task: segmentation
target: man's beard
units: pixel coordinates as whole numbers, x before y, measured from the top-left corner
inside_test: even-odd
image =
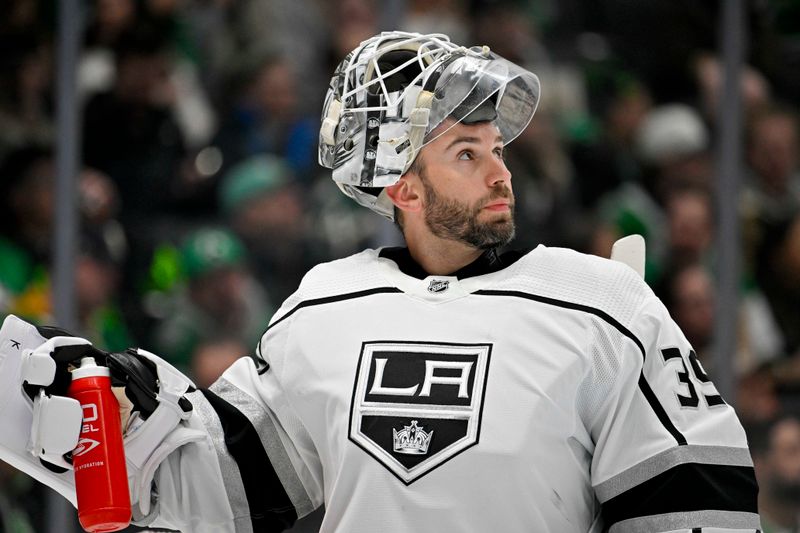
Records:
[[[453,199],[446,199],[438,195],[430,184],[425,183],[425,197],[426,205],[425,220],[432,233],[439,238],[458,241],[482,250],[492,249],[509,243],[515,237],[514,211],[513,196],[509,188],[504,184],[494,189],[491,194],[472,205],[465,204]],[[487,205],[499,199],[506,199],[510,201],[508,216],[486,222],[480,222],[478,218],[482,209]]]

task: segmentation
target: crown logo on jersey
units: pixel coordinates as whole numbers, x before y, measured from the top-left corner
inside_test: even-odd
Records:
[[[437,293],[446,291],[449,287],[449,280],[439,280],[433,279],[430,283],[427,290],[432,293]]]
[[[426,455],[433,435],[433,431],[425,432],[421,426],[419,428],[417,420],[412,420],[410,426],[406,426],[399,432],[393,428],[393,450],[398,453],[412,455]]]

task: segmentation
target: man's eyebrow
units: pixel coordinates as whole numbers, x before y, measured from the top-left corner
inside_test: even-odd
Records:
[[[462,136],[455,139],[447,146],[445,150],[449,150],[454,146],[461,143],[469,143],[476,144],[480,142],[480,138],[472,136]],[[498,135],[495,139],[495,143],[504,144],[502,135]]]

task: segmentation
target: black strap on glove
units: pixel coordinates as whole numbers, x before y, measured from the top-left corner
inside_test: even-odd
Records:
[[[140,412],[143,419],[147,419],[158,406],[158,387],[157,369],[153,362],[140,355],[136,349],[130,348],[124,352],[116,353],[108,353],[106,357],[106,363],[111,372],[113,386],[124,386],[126,395],[134,405],[134,409]],[[186,412],[192,411],[192,404],[183,396],[179,401],[179,405]]]
[[[109,367],[113,387],[125,387],[125,394],[133,404],[135,411],[139,411],[143,419],[147,419],[157,408],[159,385],[156,365],[132,347],[122,352],[106,352],[90,345],[81,344],[56,347],[51,354],[56,363],[56,372],[53,383],[43,389],[50,395],[66,396],[71,381],[70,366],[76,366],[82,357],[93,357],[98,364]],[[48,326],[37,326],[38,333],[47,339],[59,336],[74,337],[76,336],[60,328]],[[38,394],[41,387],[25,383],[23,388],[31,400]],[[185,398],[180,398],[179,405],[186,412],[192,411],[192,404]]]

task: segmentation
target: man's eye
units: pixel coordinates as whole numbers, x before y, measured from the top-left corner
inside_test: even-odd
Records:
[[[504,150],[499,148],[494,150],[495,155],[501,159],[505,159]]]
[[[468,151],[463,151],[458,155],[458,159],[461,160],[472,160],[473,156],[472,152]]]

